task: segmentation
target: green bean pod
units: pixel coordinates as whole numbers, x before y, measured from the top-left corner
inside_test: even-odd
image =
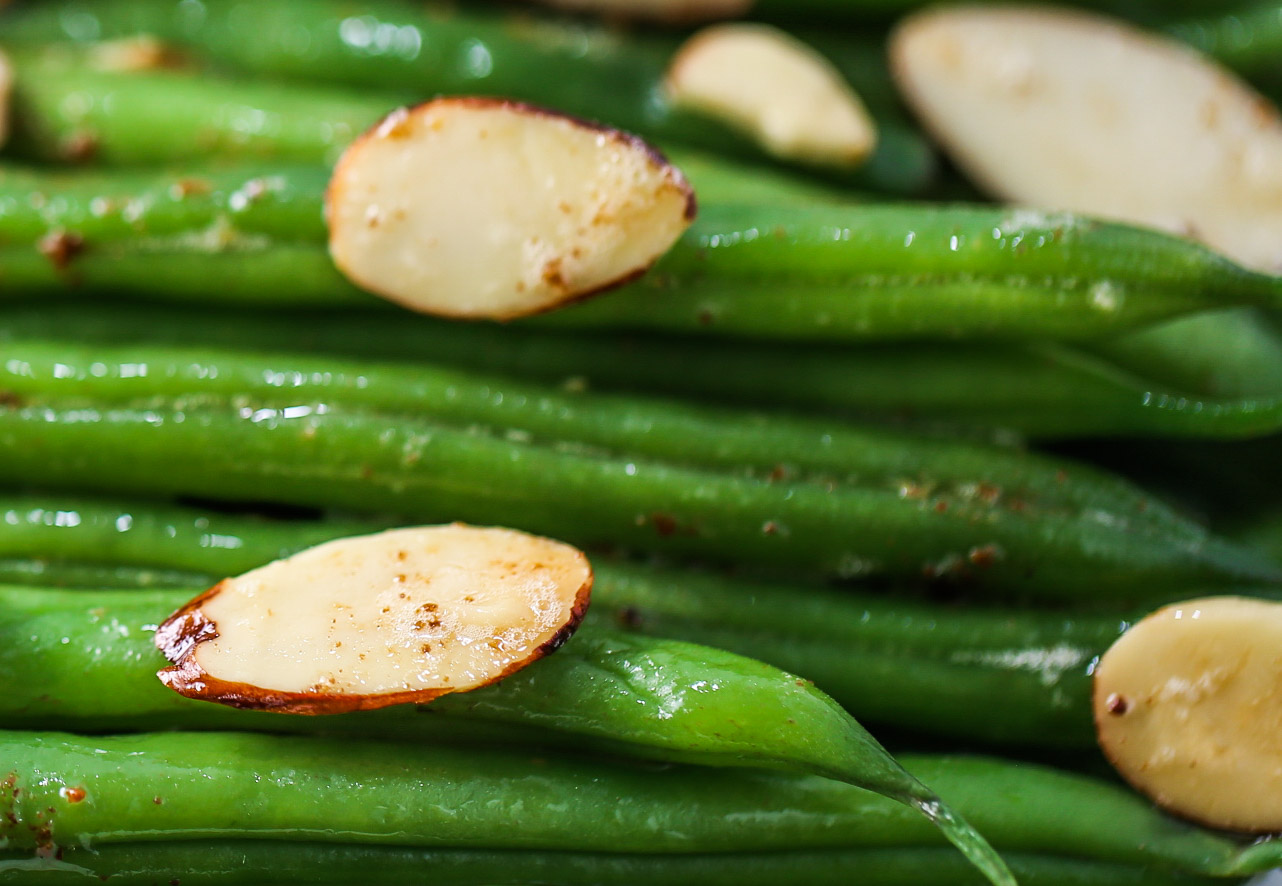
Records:
[[[620,436],[613,412],[628,410],[622,401],[594,428],[590,409],[569,416],[515,399],[522,423],[499,421],[485,404],[502,396],[481,387],[470,408],[488,425],[407,411],[381,414],[306,395],[266,401],[249,396],[146,395],[146,381],[129,403],[74,393],[77,373],[88,388],[99,370],[123,380],[140,372],[91,360],[80,374],[55,361],[46,374],[30,361],[12,360],[18,376],[39,385],[61,375],[54,395],[26,386],[0,407],[0,476],[11,483],[53,483],[59,488],[196,496],[393,513],[415,521],[464,520],[515,526],[586,545],[613,544],[645,551],[736,562],[800,574],[838,576],[968,577],[987,587],[1078,595],[1083,584],[1121,599],[1150,583],[1173,586],[1277,579],[1277,567],[1215,538],[1160,507],[1146,520],[1142,493],[1123,494],[1110,511],[1109,484],[1085,484],[1070,496],[1005,498],[979,480],[936,491],[931,477],[851,484],[839,476],[775,471],[780,454],[793,453],[807,467],[824,457],[805,459],[806,440],[854,452],[860,438],[832,430],[832,441],[804,426],[757,424],[753,431],[779,437],[779,450],[744,461],[750,442],[696,411],[665,419],[659,410],[648,411],[659,428],[690,428],[695,455],[678,456],[664,449],[671,441],[645,440],[647,427]],[[1068,484],[1068,472],[1014,459],[1015,484],[1034,494]],[[986,455],[951,444],[926,444],[952,460],[952,481]],[[883,473],[899,456],[872,453],[865,465],[881,457]],[[538,419],[533,434],[522,424]]]
[[[189,408],[233,402],[280,408],[311,401],[333,409],[425,419],[455,427],[491,429],[517,440],[578,446],[684,466],[719,469],[777,481],[794,479],[879,488],[910,498],[926,495],[960,501],[1004,499],[1011,508],[1044,512],[1105,514],[1117,530],[1142,533],[1164,532],[1202,540],[1206,531],[1130,484],[1084,465],[1015,450],[861,426],[834,420],[725,409],[687,402],[566,390],[523,382],[508,375],[488,375],[423,364],[260,353],[229,348],[95,343],[23,337],[10,328],[0,373],[0,388],[13,403],[57,401],[127,406],[180,400]]]
[[[865,721],[914,731],[1029,746],[1090,747],[1094,741],[1089,699],[1091,664],[1126,626],[1126,619],[1107,614],[1052,614],[994,609],[974,610],[874,595],[748,581],[703,571],[664,569],[594,557],[594,595],[588,623],[707,644],[757,658],[806,677]],[[367,531],[378,527],[328,522],[251,520],[151,504],[10,496],[0,500],[0,553],[16,552],[35,559],[24,574],[10,567],[16,583],[94,588],[93,597],[48,596],[43,635],[69,641],[48,649],[48,659],[12,666],[80,676],[73,685],[77,696],[63,700],[45,681],[29,681],[15,672],[0,673],[6,686],[39,688],[40,698],[66,712],[82,710],[96,729],[94,699],[114,699],[124,686],[138,684],[160,698],[149,668],[132,664],[156,659],[143,626],[156,623],[185,600],[154,602],[153,596],[105,595],[101,588],[129,584],[130,569],[136,570],[135,587],[155,586],[157,577],[199,564],[206,572],[177,573],[189,594],[324,539]],[[152,728],[146,703],[113,702],[120,717],[109,728]],[[13,708],[36,709],[41,705],[15,688],[7,697],[9,726]],[[94,626],[107,618],[126,629],[104,637]],[[88,728],[74,719],[56,723],[67,728]],[[993,708],[987,717],[973,716],[981,708]]]
[[[704,205],[700,218],[647,276],[622,290],[525,323],[529,327],[622,328],[737,337],[826,341],[980,338],[1090,339],[1201,310],[1243,304],[1274,305],[1282,294],[1282,279],[1245,270],[1192,243],[1159,233],[1070,216],[982,207],[721,205]],[[282,169],[107,179],[6,172],[0,184],[0,271],[6,280],[5,298],[25,298],[48,290],[115,291],[177,301],[200,300],[282,306],[380,304],[345,281],[327,258],[323,217],[324,175],[320,170]]]
[[[676,44],[587,27],[582,23],[473,10],[434,8],[396,0],[379,0],[355,10],[339,0],[316,3],[279,2],[207,2],[196,13],[175,0],[146,0],[140,3],[54,4],[12,12],[0,21],[0,42],[16,46],[52,40],[93,41],[146,34],[183,47],[196,55],[251,77],[279,77],[364,88],[372,101],[389,107],[442,94],[481,94],[523,100],[615,126],[653,139],[760,161],[768,159],[762,147],[718,119],[673,105],[663,86]],[[61,83],[18,85],[28,124],[61,142],[75,133],[77,108],[57,95],[98,95],[97,107],[82,106],[81,123],[118,132],[124,124],[106,119],[118,112],[137,121],[145,133],[154,133],[165,116],[147,119],[143,111],[166,93],[185,104],[199,132],[222,126],[230,108],[249,106],[234,84],[197,80],[161,82],[166,75],[144,75],[131,86],[127,75],[94,85],[94,71],[82,70],[80,86]],[[896,115],[879,122],[879,147],[859,170],[821,165],[812,167],[829,179],[905,194],[921,193],[936,173],[936,156],[924,137]],[[261,114],[292,117],[286,90],[249,93],[268,102],[257,117],[240,120],[266,144],[274,131],[261,125]],[[348,119],[340,102],[336,134]],[[326,139],[318,117],[308,130]],[[141,145],[145,154],[157,150],[149,141]],[[110,92],[114,97],[104,110],[102,98]],[[154,142],[165,143],[172,137],[160,133]]]
[[[9,854],[50,855],[62,844],[96,848],[137,846],[205,838],[449,848],[562,850],[651,854],[934,846],[940,839],[927,822],[892,801],[828,779],[753,771],[640,766],[545,754],[533,760],[525,753],[262,735],[194,733],[82,738],[53,733],[3,733],[0,744],[12,788],[0,797],[0,835],[9,839]],[[905,757],[920,777],[933,780],[1006,850],[1156,867],[1176,873],[1240,876],[1266,870],[1282,858],[1280,843],[1269,841],[1247,846],[1162,816],[1125,790],[1079,776],[987,759]]]
[[[1277,429],[1273,399],[1282,389],[1282,341],[1254,311],[1202,313],[1083,348],[1051,343],[971,344],[931,343],[852,347],[705,340],[692,348],[686,339],[653,335],[560,332],[381,315],[256,313],[251,321],[216,311],[76,303],[0,312],[0,340],[71,337],[85,343],[153,342],[157,344],[278,351],[284,346],[328,360],[354,358],[443,364],[553,383],[568,390],[624,390],[858,418],[991,435],[1011,431],[1023,436],[1054,438],[1103,435],[1239,437]]]
[[[454,717],[469,723],[510,725],[513,739],[527,726],[538,736],[559,736],[559,743],[662,760],[717,766],[770,768],[817,774],[884,793],[914,807],[938,826],[995,883],[1013,882],[985,842],[930,791],[906,773],[856,721],[809,682],[756,661],[725,652],[672,640],[625,636],[598,630],[578,633],[563,651],[486,689],[452,695],[427,707],[428,716],[405,708],[388,711],[385,724],[402,733],[431,735],[443,718],[447,737]],[[175,728],[188,717],[205,727],[238,729],[245,712],[190,701],[164,689],[154,677],[159,651],[143,648],[155,626],[140,623],[140,616],[161,620],[184,603],[190,592],[119,592],[115,595],[11,589],[3,594],[3,632],[24,641],[5,642],[1,668],[17,680],[44,661],[54,670],[36,679],[49,691],[42,699],[6,699],[6,721],[40,727],[61,719],[79,728]],[[92,661],[81,663],[107,681],[96,700],[86,673],[67,670],[70,660],[59,661],[58,647],[70,645],[70,633],[55,636],[60,621],[65,632],[97,634]],[[330,728],[303,718],[264,714],[257,720],[303,720],[280,729]],[[346,717],[346,728],[378,730],[380,721],[359,715]],[[80,615],[66,619],[79,602]],[[133,674],[118,681],[122,667]]]
[[[332,165],[350,142],[379,120],[398,103],[387,98],[273,84],[212,79],[198,72],[166,71],[161,73],[101,71],[89,66],[59,64],[41,55],[14,53],[20,78],[12,99],[13,138],[8,153],[46,162],[123,166],[171,165],[207,157]]]
[[[862,886],[978,886],[984,880],[953,853],[933,847],[702,854],[636,854],[522,850],[457,850],[283,842],[217,840],[213,841],[110,845],[91,850],[67,847],[59,858],[36,859],[0,850],[0,883],[20,883],[25,876],[48,886],[107,880],[113,886],[146,886],[178,880],[186,886],[220,886],[255,882],[269,874],[271,882],[347,886],[354,882],[388,886],[417,882],[429,873],[433,886],[548,886],[598,886],[604,882],[616,886],[769,886],[797,878],[813,886],[848,886],[854,876]],[[1024,853],[1003,855],[1019,882],[1025,886],[1209,886],[1231,882],[1141,866]]]

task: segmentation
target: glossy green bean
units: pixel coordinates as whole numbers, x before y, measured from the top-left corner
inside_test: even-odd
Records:
[[[81,398],[0,405],[0,477],[11,483],[43,483],[57,488],[197,496],[395,513],[414,521],[462,520],[515,526],[588,546],[614,544],[645,551],[732,561],[805,575],[966,577],[978,586],[1078,596],[1084,586],[1117,599],[1153,583],[1174,587],[1277,579],[1277,567],[1186,524],[1169,532],[1164,520],[1151,532],[1127,532],[1133,514],[1049,508],[990,494],[952,497],[914,486],[869,488],[802,478],[751,477],[727,468],[690,466],[543,441],[485,428],[462,428],[419,417],[396,416],[394,420],[305,400],[283,407],[184,400],[180,397],[131,406],[95,405]]]
[[[648,276],[618,292],[526,323],[584,328],[647,329],[737,337],[836,341],[965,338],[1090,339],[1204,309],[1242,304],[1272,305],[1282,297],[1282,279],[1249,272],[1194,244],[1155,232],[1078,218],[983,207],[737,205],[704,205],[700,218]],[[261,305],[376,304],[377,300],[358,292],[329,264],[322,215],[324,176],[319,170],[258,170],[252,172],[82,180],[17,171],[0,180],[0,236],[0,270],[9,282],[8,298],[28,297],[41,290],[125,291],[170,300],[253,301]]]
[[[1031,746],[1090,747],[1094,741],[1089,703],[1091,664],[1127,625],[1125,619],[1109,614],[1042,614],[1028,611],[972,610],[874,595],[746,581],[703,571],[664,569],[594,557],[595,585],[589,623],[702,643],[757,658],[806,677],[867,722],[928,733]],[[145,562],[135,587],[155,586],[155,571],[198,563],[210,570],[175,586],[198,590],[321,540],[323,527],[337,537],[377,527],[303,521],[245,521],[142,502],[99,502],[46,496],[0,499],[0,551],[12,547],[42,559],[43,568],[18,578],[19,583],[94,588],[99,575],[128,588],[129,567]],[[151,655],[143,626],[164,618],[145,597],[103,596],[99,589],[88,601],[72,595],[50,597],[49,626],[40,633],[67,639],[39,669],[95,674],[93,685],[77,680],[75,689],[86,696],[56,702],[60,710],[94,716],[93,698],[112,698],[133,681],[157,691],[148,672],[128,669]],[[5,685],[39,687],[41,699],[61,699],[44,681],[27,683],[11,673],[0,673]],[[92,625],[108,617],[126,629],[104,638]],[[7,699],[10,705],[38,707],[15,688]],[[200,545],[215,527],[222,544],[213,550]],[[982,718],[973,715],[997,697],[1003,703]],[[131,722],[134,729],[156,725],[145,717]],[[173,533],[193,524],[204,527],[201,533]],[[123,700],[119,709],[123,717],[135,703]],[[57,723],[74,729],[75,719]],[[183,721],[191,728],[204,721]]]
[[[333,357],[270,355],[230,348],[92,343],[23,337],[10,328],[0,373],[0,388],[13,403],[64,402],[122,406],[181,401],[187,409],[230,402],[282,409],[300,403],[323,403],[326,408],[423,419],[458,428],[486,428],[519,441],[579,447],[684,466],[727,470],[750,477],[811,481],[893,491],[902,497],[926,496],[963,501],[1004,499],[1010,507],[1041,512],[1106,514],[1117,531],[1158,532],[1201,540],[1205,531],[1130,484],[1082,465],[1016,450],[903,433],[842,422],[718,408],[688,402],[571,391],[523,382],[507,376],[456,371],[427,364],[345,360]]]
[[[883,793],[919,810],[995,883],[1011,882],[991,848],[929,790],[907,774],[859,724],[811,683],[751,659],[678,641],[618,635],[599,630],[579,632],[564,649],[491,687],[438,700],[426,709],[432,716],[391,711],[387,719],[394,730],[431,733],[444,716],[448,736],[449,718],[513,726],[513,739],[527,726],[539,734],[562,734],[562,742],[668,761],[676,760],[713,766],[758,767],[813,773]],[[0,646],[0,667],[14,687],[30,681],[45,691],[35,699],[5,692],[5,721],[39,728],[61,719],[82,729],[180,725],[187,716],[207,727],[237,728],[242,712],[187,700],[163,688],[151,675],[164,663],[157,649],[147,647],[154,626],[183,604],[190,592],[78,593],[21,589],[0,590],[2,631],[11,638]],[[86,644],[85,633],[98,635],[91,661],[75,662],[58,654],[63,646]],[[348,728],[378,730],[380,721],[348,716]],[[257,720],[296,718],[265,714]],[[98,683],[86,675],[100,671]]]
[[[767,159],[752,140],[713,118],[673,106],[662,87],[675,44],[590,28],[580,23],[455,8],[423,8],[419,4],[386,0],[364,4],[358,12],[344,2],[205,2],[197,15],[176,0],[108,1],[92,5],[50,4],[9,13],[0,23],[0,41],[18,45],[43,40],[87,40],[148,34],[180,45],[216,63],[238,69],[250,77],[280,76],[366,88],[372,101],[390,107],[444,93],[493,95],[532,102],[629,130],[650,138],[758,160]],[[158,128],[142,111],[161,94],[176,90],[199,131],[249,105],[231,86],[205,81],[160,83],[166,75],[146,75],[129,84],[127,74],[96,86],[88,70],[83,85],[67,90],[66,84],[38,84],[27,93],[25,114],[66,139],[76,109],[57,97],[81,90],[115,97],[105,108],[81,106],[88,128],[105,125],[114,132],[125,125],[108,121],[115,113],[136,121],[145,134]],[[935,155],[924,138],[898,118],[883,123],[878,148],[863,169],[821,168],[827,177],[902,193],[919,193],[935,174]],[[245,141],[288,133],[276,124],[298,114],[288,109],[287,90],[256,93],[268,104],[240,120]],[[140,146],[148,155],[172,137],[161,133]],[[305,128],[323,143],[331,135],[317,124]],[[339,104],[337,120],[346,126],[345,105]]]
[[[18,792],[1,796],[0,832],[15,851],[75,843],[92,848],[208,837],[453,848],[527,848],[657,854],[937,845],[938,837],[926,821],[889,800],[828,779],[736,770],[643,767],[546,754],[533,761],[523,753],[275,736],[181,733],[88,739],[48,733],[3,733],[0,748]],[[1006,850],[1163,867],[1174,872],[1237,876],[1265,870],[1282,858],[1281,844],[1270,841],[1247,846],[1162,816],[1122,788],[1041,768],[981,758],[904,758],[920,777],[934,781]]]
[[[307,353],[328,361],[356,357],[390,361],[423,361],[541,380],[573,390],[627,390],[852,417],[985,434],[1009,431],[1040,438],[1106,435],[1161,436],[1250,436],[1276,428],[1272,399],[1282,390],[1282,341],[1254,311],[1203,313],[1092,345],[1091,350],[1047,343],[865,345],[860,348],[703,340],[694,348],[685,338],[642,335],[560,332],[379,315],[256,313],[251,320],[209,310],[79,304],[0,312],[0,340],[67,337],[86,342],[128,342]]]
[[[218,840],[185,843],[112,845],[89,850],[67,847],[58,859],[34,859],[0,850],[0,883],[33,882],[57,886],[107,878],[113,886],[147,886],[179,880],[183,886],[217,886],[258,882],[266,876],[273,883],[391,886],[420,882],[428,875],[433,886],[596,886],[606,883],[616,886],[771,886],[783,882],[803,881],[810,886],[848,886],[854,878],[863,886],[977,886],[984,881],[953,853],[931,847],[717,854],[636,854],[522,850],[448,850],[308,843]],[[1210,886],[1230,882],[1140,866],[1012,852],[1004,856],[1022,886]]]
[[[121,589],[156,588],[209,588],[212,584],[211,577],[203,573],[132,566],[110,566],[98,564],[73,563],[54,558],[33,556],[0,558],[0,585],[22,585],[66,588]]]
[[[380,120],[397,103],[374,96],[351,95],[324,90],[284,87],[275,84],[215,80],[196,72],[126,73],[36,63],[19,54],[18,64],[23,76],[13,98],[13,138],[7,150],[14,155],[49,162],[134,166],[163,166],[204,157],[324,164],[332,164],[351,141]]]

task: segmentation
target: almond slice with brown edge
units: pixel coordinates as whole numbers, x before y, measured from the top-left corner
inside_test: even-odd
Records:
[[[238,707],[304,714],[326,714],[420,701],[486,686],[555,650],[574,632],[588,605],[593,573],[583,553],[565,544],[511,530],[454,525],[395,530],[329,542],[215,585],[169,618],[157,631],[156,644],[173,665],[158,674],[162,682],[183,695]]]
[[[1143,619],[1123,634],[1098,662],[1095,672],[1093,706],[1098,738],[1102,750],[1125,779],[1165,809],[1214,827],[1249,832],[1282,831],[1282,637],[1282,604],[1243,597],[1213,597],[1169,605]]]
[[[813,48],[776,28],[758,24],[728,24],[706,28],[687,41],[675,55],[667,73],[666,90],[671,104],[715,118],[753,138],[765,152],[784,160],[851,169],[861,165],[874,150],[877,140],[876,127],[864,104],[835,67]]]
[[[1270,103],[1234,76],[1183,45],[1094,13],[1044,7],[960,6],[922,12],[906,19],[892,36],[890,51],[894,73],[908,102],[964,171],[996,197],[1050,210],[1070,210],[1159,228],[1197,239],[1247,267],[1282,272],[1282,121]]]
[[[331,179],[326,201],[330,253],[338,268],[358,286],[418,311],[452,317],[506,319],[542,312],[629,281],[645,272],[678,238],[694,218],[695,197],[684,177],[659,154],[634,136],[519,103],[479,98],[445,98],[394,112],[351,145],[341,157]]]

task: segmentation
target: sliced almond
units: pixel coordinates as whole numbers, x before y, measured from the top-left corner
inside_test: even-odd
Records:
[[[157,631],[156,644],[174,665],[158,673],[162,682],[183,695],[238,707],[306,714],[327,714],[431,699],[488,685],[555,650],[573,633],[587,608],[593,572],[583,554],[568,545],[510,530],[454,525],[395,530],[330,542],[219,583],[174,614]]]
[[[1251,832],[1282,831],[1282,630],[1282,604],[1240,597],[1218,597],[1193,600],[1164,607],[1128,629],[1099,661],[1094,678],[1094,715],[1100,747],[1125,779],[1164,808],[1214,827]]]
[[[330,253],[340,270],[359,286],[418,311],[454,317],[506,319],[542,312],[626,282],[643,273],[687,228],[696,210],[692,191],[680,173],[647,145],[632,136],[522,104],[490,99],[446,98],[393,113],[349,147],[334,170],[327,197]]]
[[[545,5],[571,12],[597,15],[611,19],[646,20],[670,23],[683,23],[733,18],[745,15],[753,5],[752,0],[540,0]]]
[[[10,119],[12,106],[11,99],[13,84],[13,70],[12,65],[7,55],[0,51],[0,148],[6,143],[10,129]]]
[[[875,124],[859,97],[830,62],[810,46],[771,26],[755,24],[728,24],[706,28],[687,41],[675,55],[667,73],[666,90],[672,104],[716,118],[752,137],[767,152],[782,159],[841,168],[854,168],[863,163],[876,147],[877,135]]]
[[[891,64],[909,102],[958,163],[978,184],[1001,198],[1047,209],[1076,211],[1155,227],[1195,238],[1247,266],[1267,271],[1282,271],[1282,121],[1268,101],[1226,71],[1182,45],[1097,14],[1044,7],[963,6],[936,9],[909,17],[891,37]]]

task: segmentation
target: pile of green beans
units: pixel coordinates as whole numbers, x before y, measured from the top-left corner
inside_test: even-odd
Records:
[[[772,168],[731,129],[668,104],[660,81],[683,32],[634,31],[469,2],[447,9],[396,0],[53,0],[0,11],[0,44],[16,66],[11,164],[0,169],[0,731],[0,884],[324,882],[479,884],[979,884],[1202,884],[1242,879],[1282,864],[1282,840],[1248,843],[1171,819],[1116,784],[1007,759],[889,754],[859,723],[934,747],[977,746],[1094,767],[1091,676],[1101,652],[1151,606],[1218,591],[1278,597],[1282,545],[1269,524],[1226,537],[1188,510],[1089,462],[1022,449],[1024,439],[1088,438],[1069,450],[1106,459],[1099,436],[1245,438],[1266,458],[1282,419],[1282,278],[1249,271],[1176,236],[1076,216],[971,204],[877,204],[868,191],[941,199],[974,191],[936,178],[935,152],[899,108],[876,30],[855,34],[830,23],[884,17],[924,5],[914,0],[759,0],[757,17],[825,22],[803,33],[859,88],[882,129],[879,150],[861,172]],[[544,317],[499,326],[413,318],[351,286],[329,262],[323,204],[330,162],[391,107],[444,92],[495,94],[544,104],[653,137],[696,186],[701,216],[648,276],[620,291]],[[204,587],[315,544],[412,521],[497,523],[559,537],[588,549],[596,576],[592,610],[565,648],[496,685],[421,705],[317,718],[235,710],[177,696],[156,681],[155,626]],[[1270,78],[1273,4],[1258,7],[1247,42],[1218,3],[1099,0],[1206,48],[1261,83]],[[1172,484],[1217,520],[1225,507],[1212,470],[1195,467]],[[99,40],[138,36],[143,70],[114,70]],[[1172,443],[1132,443],[1153,474],[1177,463]]]

